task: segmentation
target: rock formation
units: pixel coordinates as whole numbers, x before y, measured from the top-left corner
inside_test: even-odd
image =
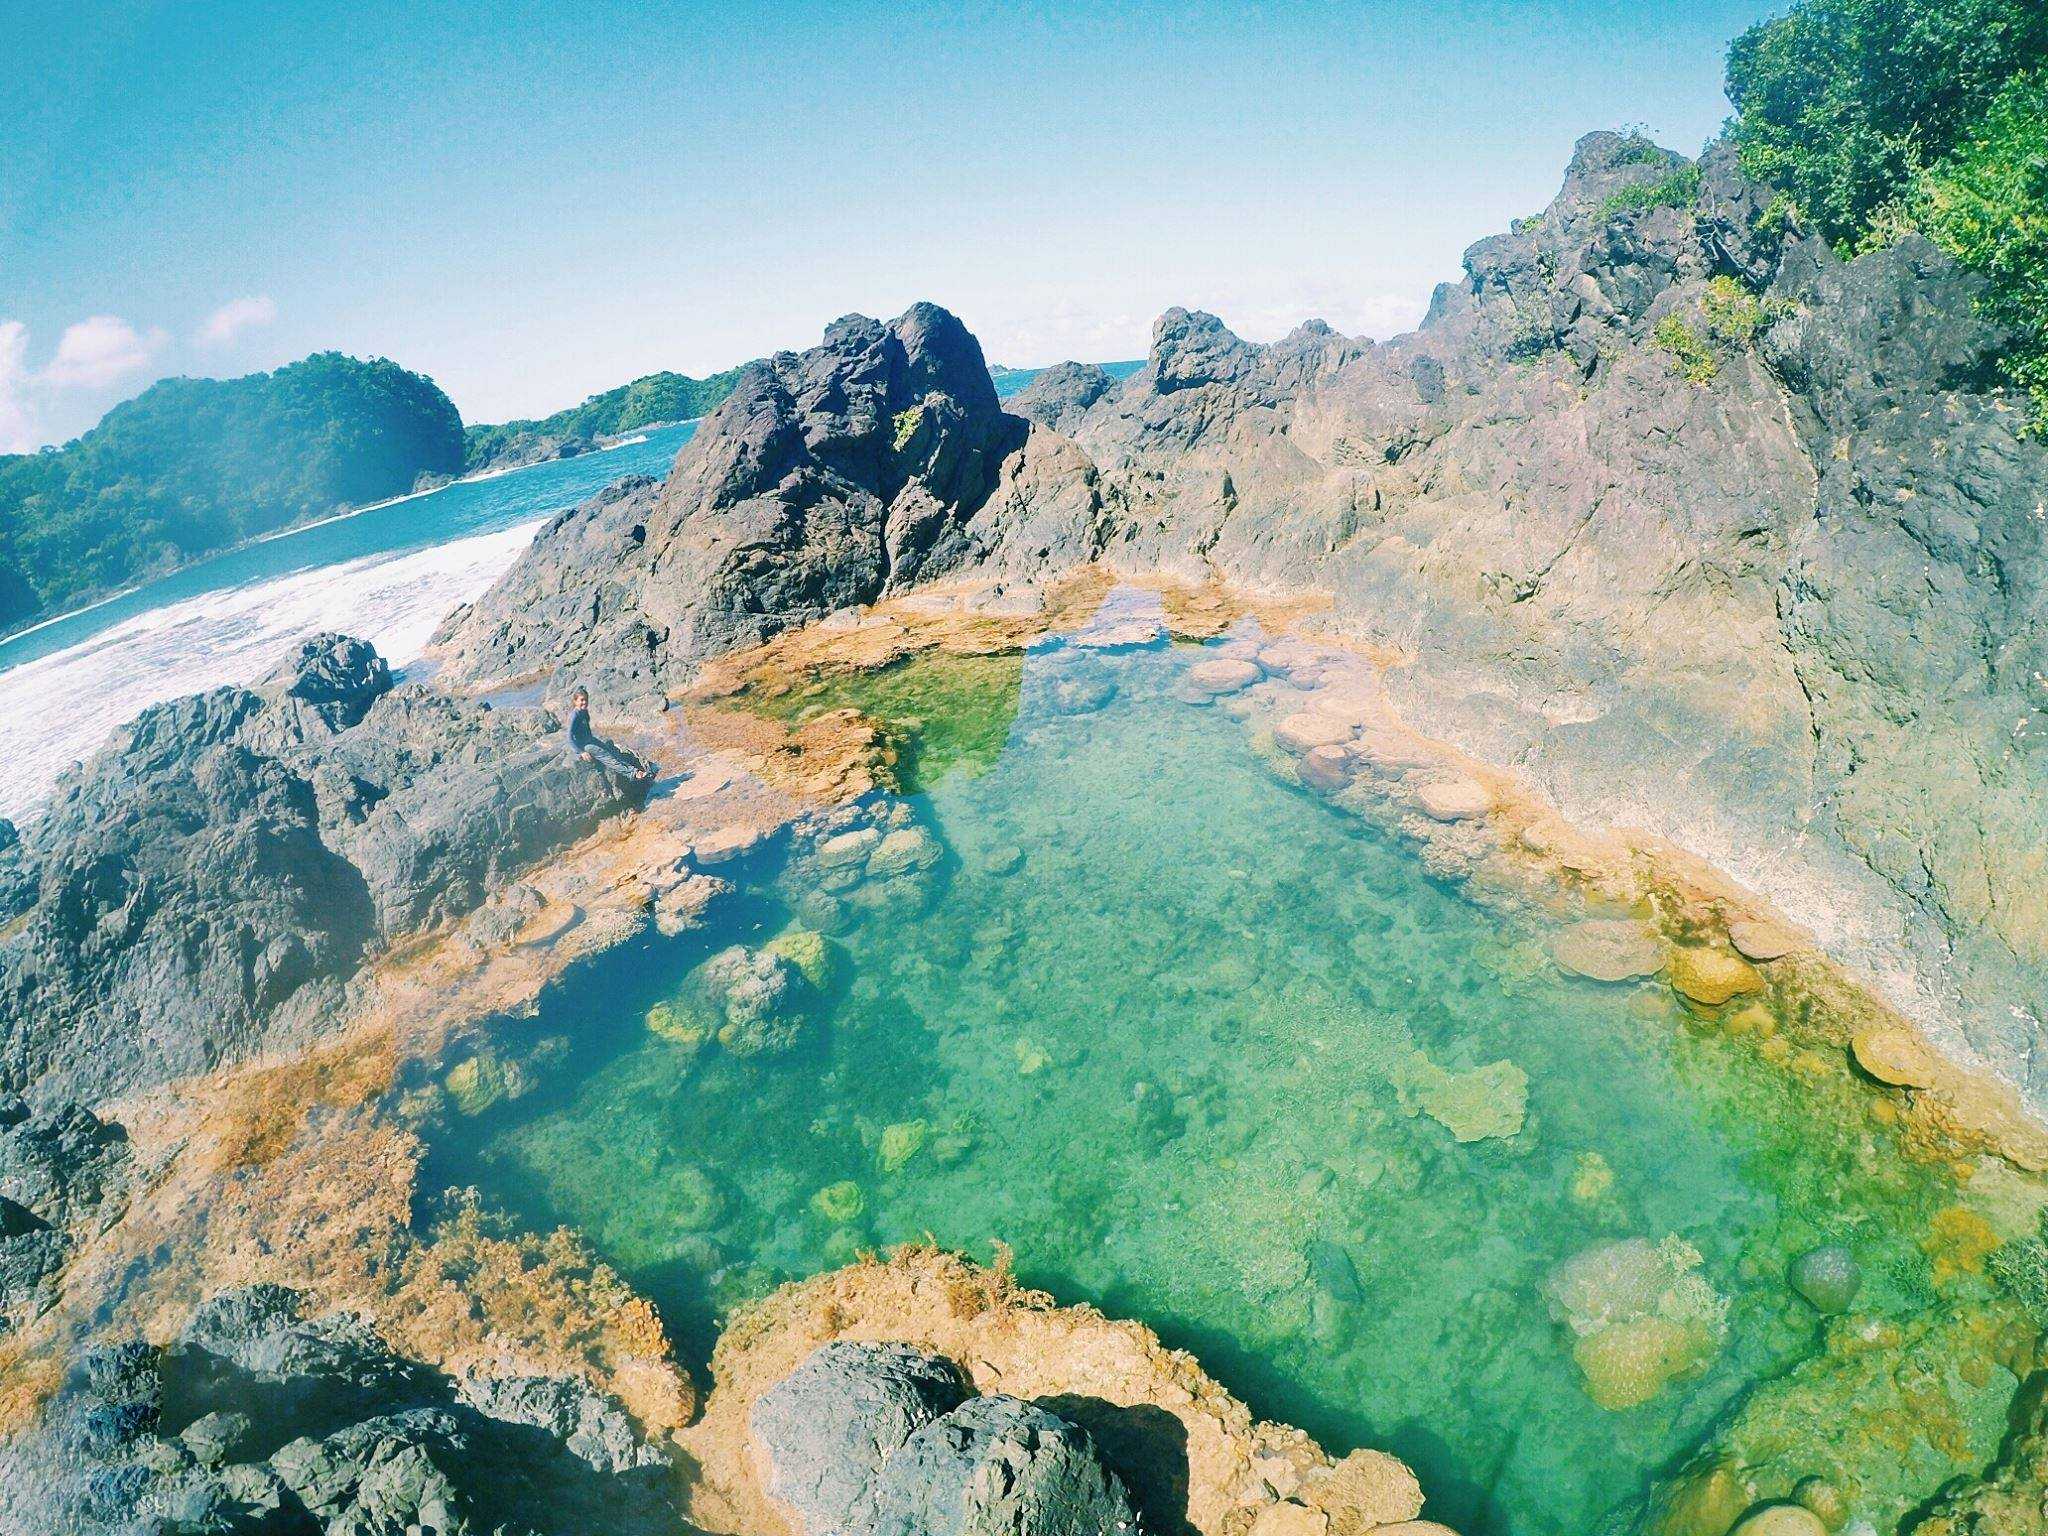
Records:
[[[47,813],[0,855],[0,1084],[42,1100],[103,1097],[200,1071],[269,1042],[309,1038],[362,960],[380,945],[469,911],[526,865],[633,803],[640,791],[568,756],[547,719],[456,700],[418,685],[393,686],[386,663],[360,641],[325,635],[307,642],[254,689],[225,688],[152,707],[59,783]]]
[[[1093,510],[1083,462],[1070,446],[1030,445],[1027,423],[1001,410],[978,345],[956,318],[933,305],[917,305],[889,326],[855,315],[834,323],[818,348],[752,365],[682,454],[666,484],[626,481],[548,524],[528,553],[486,597],[451,616],[437,638],[451,681],[551,673],[586,684],[603,703],[644,700],[685,682],[704,658],[991,557],[998,545],[1041,544],[1021,565],[1084,558],[1093,545],[1079,531]]]

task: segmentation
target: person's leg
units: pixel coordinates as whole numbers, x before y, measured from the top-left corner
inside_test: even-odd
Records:
[[[643,773],[641,766],[612,745],[602,740],[594,740],[588,749],[593,759],[613,772],[628,778],[640,778]]]

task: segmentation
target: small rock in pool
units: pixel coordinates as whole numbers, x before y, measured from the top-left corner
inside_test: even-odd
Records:
[[[1188,669],[1184,680],[1191,689],[1210,695],[1233,693],[1258,681],[1264,674],[1256,662],[1241,658],[1218,657],[1196,663]]]
[[[1744,959],[1729,950],[1688,946],[1674,949],[1670,958],[1671,985],[1685,998],[1706,1006],[1719,1006],[1735,996],[1761,990],[1764,984],[1762,976]]]
[[[1848,1508],[1841,1490],[1826,1479],[1818,1476],[1810,1476],[1803,1479],[1793,1488],[1793,1500],[1817,1516],[1830,1531],[1839,1530],[1846,1521]]]
[[[1730,1536],[1827,1536],[1827,1527],[1815,1513],[1797,1504],[1780,1504],[1767,1507],[1749,1516],[1734,1528]]]
[[[1880,1028],[1857,1033],[1852,1040],[1852,1053],[1858,1066],[1878,1081],[1889,1085],[1922,1088],[1932,1086],[1941,1075],[1939,1063],[1929,1048],[1909,1030]]]
[[[1341,746],[1318,746],[1300,759],[1297,771],[1303,785],[1312,790],[1327,792],[1342,788],[1351,782],[1352,773],[1349,755]]]
[[[859,1185],[850,1180],[842,1180],[818,1190],[811,1198],[810,1205],[814,1212],[835,1225],[845,1225],[857,1221],[864,1215],[866,1205],[865,1196]]]
[[[1750,960],[1766,962],[1780,958],[1799,946],[1798,934],[1778,924],[1763,919],[1739,919],[1727,925],[1729,940],[1737,951]]]
[[[1663,945],[1655,933],[1632,918],[1583,920],[1556,936],[1551,943],[1551,955],[1560,968],[1572,974],[1608,984],[1655,974],[1664,964]]]
[[[1321,746],[1341,746],[1358,734],[1356,726],[1331,714],[1305,709],[1285,716],[1273,729],[1275,743],[1298,755],[1304,755]]]
[[[1116,694],[1115,685],[1105,678],[1081,677],[1063,680],[1053,685],[1050,701],[1052,709],[1058,714],[1073,715],[1089,713],[1104,708]]]
[[[1794,1262],[1790,1276],[1792,1286],[1821,1313],[1831,1315],[1846,1312],[1860,1288],[1861,1269],[1847,1245],[1829,1244],[1810,1250]]]
[[[1432,819],[1443,822],[1455,822],[1473,819],[1485,814],[1492,807],[1492,796],[1481,784],[1469,779],[1436,781],[1422,786],[1417,795],[1422,811]]]
[[[1361,1303],[1365,1297],[1353,1260],[1341,1246],[1324,1239],[1314,1239],[1307,1244],[1304,1251],[1311,1277],[1321,1289],[1335,1300],[1346,1303]]]

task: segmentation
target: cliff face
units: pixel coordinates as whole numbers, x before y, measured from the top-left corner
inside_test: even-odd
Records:
[[[568,666],[624,703],[679,684],[705,656],[952,570],[1036,578],[1089,562],[1332,597],[1337,627],[1407,655],[1394,685],[1461,747],[1524,770],[1575,815],[1660,830],[1764,888],[1929,1019],[1944,1018],[2042,1102],[2048,1083],[2032,1062],[2048,991],[2048,903],[2037,894],[2048,821],[2041,534],[2048,451],[2020,437],[2022,410],[1993,386],[2000,336],[1975,313],[1976,283],[1920,239],[1845,263],[1795,227],[1717,149],[1696,165],[1637,138],[1595,133],[1581,142],[1551,207],[1471,249],[1418,332],[1374,345],[1311,323],[1270,346],[1244,343],[1212,316],[1174,309],[1158,321],[1148,368],[1123,384],[1078,365],[1046,371],[1000,411],[972,340],[952,317],[923,305],[892,325],[842,320],[818,349],[755,369],[681,456],[667,485],[616,493],[560,519],[496,590],[443,631],[455,678],[470,681]]]

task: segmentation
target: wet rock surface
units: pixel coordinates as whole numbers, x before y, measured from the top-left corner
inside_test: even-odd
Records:
[[[674,1476],[661,1454],[638,1442],[620,1409],[574,1379],[530,1377],[460,1384],[391,1352],[366,1325],[346,1316],[307,1318],[296,1295],[278,1287],[255,1287],[218,1294],[199,1308],[173,1347],[159,1351],[139,1343],[100,1346],[79,1356],[36,1427],[0,1446],[0,1531],[127,1531],[345,1533],[428,1530],[454,1536],[478,1532],[682,1531]]]
[[[242,1056],[264,1044],[308,1039],[333,1011],[357,966],[383,944],[471,911],[528,864],[636,802],[641,791],[564,752],[554,721],[537,712],[498,712],[414,685],[394,686],[384,661],[360,641],[329,635],[307,641],[254,689],[222,688],[150,708],[58,784],[47,813],[4,853],[18,922],[0,941],[0,1084],[45,1100],[129,1091]]]

